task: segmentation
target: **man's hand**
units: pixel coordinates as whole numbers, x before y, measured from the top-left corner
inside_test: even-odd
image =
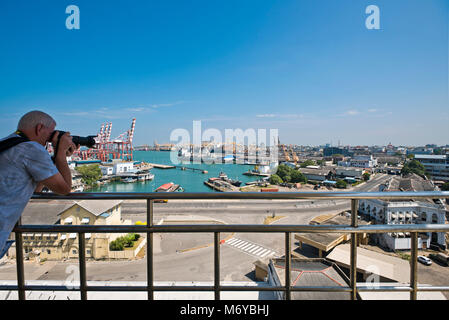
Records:
[[[52,144],[53,146],[57,146],[58,150],[58,154],[55,154],[55,157],[58,157],[60,153],[61,154],[65,156],[64,157],[72,155],[73,153],[77,148],[77,146],[73,143],[72,138],[70,135],[70,132],[65,132],[58,141],[59,132],[57,130],[54,135],[52,140]]]
[[[77,150],[80,148],[80,144],[76,145],[72,142],[72,143],[67,152],[66,151],[66,156],[69,157]]]

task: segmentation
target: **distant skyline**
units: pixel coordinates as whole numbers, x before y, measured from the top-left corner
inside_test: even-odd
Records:
[[[14,131],[20,116],[31,110],[41,110],[53,115],[59,128],[80,135],[97,134],[102,123],[112,122],[112,139],[130,128],[132,119],[137,118],[134,145],[169,143],[171,131],[180,127],[192,131],[192,121],[201,120],[203,129],[278,129],[281,143],[303,145],[323,145],[327,143],[347,145],[402,145],[449,144],[449,0],[354,0],[212,1],[89,1],[85,0],[49,1],[1,0],[0,5],[0,37],[3,45],[0,51],[0,136],[4,137]],[[376,5],[380,11],[380,30],[367,30],[365,23],[369,15],[365,11],[369,5]],[[80,30],[66,28],[66,20],[70,15],[65,12],[68,5],[76,5],[80,11]]]

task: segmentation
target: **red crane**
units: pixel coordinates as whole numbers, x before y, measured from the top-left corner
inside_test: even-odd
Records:
[[[96,138],[97,143],[96,148],[92,148],[76,151],[73,155],[79,157],[83,160],[96,159],[104,162],[113,159],[121,159],[125,161],[133,161],[133,147],[132,142],[134,134],[136,118],[133,118],[131,128],[125,132],[121,134],[116,138],[112,140],[109,138],[111,137],[112,123],[102,124],[99,132]]]

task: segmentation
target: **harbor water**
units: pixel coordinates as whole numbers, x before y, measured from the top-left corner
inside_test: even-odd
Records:
[[[154,192],[156,188],[166,183],[172,182],[181,186],[185,192],[217,192],[204,184],[204,181],[212,177],[218,177],[220,172],[226,173],[230,179],[236,179],[242,182],[241,186],[244,186],[246,182],[255,181],[261,179],[261,177],[243,175],[243,173],[253,169],[254,165],[248,165],[228,163],[220,164],[195,164],[189,162],[185,162],[176,165],[191,168],[195,168],[208,171],[205,173],[195,170],[181,170],[180,168],[164,169],[153,168],[151,171],[155,176],[153,180],[149,181],[138,181],[133,183],[113,182],[84,191],[87,192]],[[162,151],[133,151],[133,157],[134,161],[141,161],[156,164],[175,165],[170,161],[170,152]]]

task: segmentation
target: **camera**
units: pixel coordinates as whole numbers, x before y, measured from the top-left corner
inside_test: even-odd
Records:
[[[96,136],[91,135],[91,136],[84,137],[78,136],[73,136],[72,134],[72,140],[75,145],[85,146],[89,148],[93,148],[94,147],[96,143],[95,138]],[[59,140],[64,133],[65,135],[65,131],[57,131],[59,132],[58,138],[58,142]],[[55,130],[51,136],[51,140],[56,132]]]

